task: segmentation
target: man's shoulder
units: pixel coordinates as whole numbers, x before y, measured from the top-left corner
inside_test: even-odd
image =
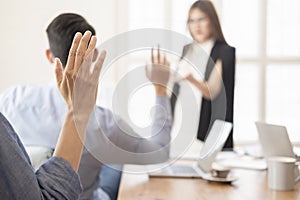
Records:
[[[0,104],[1,110],[3,110],[5,106],[7,109],[15,107],[24,106],[28,107],[32,106],[37,107],[42,104],[46,105],[48,103],[57,103],[61,104],[61,100],[56,88],[48,84],[43,84],[39,85],[35,85],[33,86],[27,85],[18,85],[12,86],[8,88],[0,94]]]
[[[15,98],[17,94],[21,94],[24,90],[26,86],[18,85],[13,85],[15,86],[11,86],[3,91],[0,95],[0,102],[1,102],[0,106],[3,106],[4,103],[8,101],[12,101],[14,98],[15,100]]]
[[[51,90],[52,88],[52,86],[48,84],[41,84],[39,85],[15,85],[11,86],[3,91],[1,94],[6,95],[13,95],[11,94],[19,95],[23,95],[31,92],[34,93],[38,90],[42,90],[44,91]]]
[[[53,88],[46,84],[42,85],[37,85],[33,86],[27,85],[15,85],[8,88],[1,93],[1,97],[6,98],[14,98],[27,96],[38,95],[42,92],[46,93],[51,91],[52,89]]]

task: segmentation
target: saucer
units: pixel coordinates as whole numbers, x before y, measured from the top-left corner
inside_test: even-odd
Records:
[[[224,178],[217,177],[213,176],[212,175],[208,173],[209,174],[205,174],[201,177],[205,180],[213,182],[228,183],[234,182],[234,181],[238,180],[238,177],[231,176],[229,175],[228,177]]]

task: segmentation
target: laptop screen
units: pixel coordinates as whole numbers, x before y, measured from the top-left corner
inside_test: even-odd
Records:
[[[286,127],[277,125],[268,124],[260,122],[256,122],[256,126],[259,134],[259,139],[262,146],[263,153],[265,158],[267,158],[273,156],[280,156],[295,157],[293,150],[292,145],[290,141]]]

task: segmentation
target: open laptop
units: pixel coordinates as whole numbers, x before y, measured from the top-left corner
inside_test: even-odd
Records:
[[[194,164],[173,164],[158,171],[149,174],[150,177],[175,177],[200,178],[204,175],[210,172],[212,168],[212,164],[214,161],[217,155],[221,150],[225,143],[229,135],[232,128],[232,123],[220,120],[216,120],[213,125],[202,147],[198,161]]]
[[[263,154],[263,156],[267,159],[272,156],[278,156],[295,157],[293,158],[299,157],[295,155],[291,141],[290,141],[286,127],[277,125],[268,124],[260,122],[255,122],[258,131],[260,143],[261,143]]]

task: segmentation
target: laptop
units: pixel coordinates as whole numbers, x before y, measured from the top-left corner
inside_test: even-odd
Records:
[[[164,177],[185,178],[201,178],[212,170],[212,165],[217,155],[221,150],[225,143],[229,135],[232,128],[232,123],[220,120],[216,120],[213,125],[204,143],[199,156],[197,163],[191,164],[173,164],[158,171],[149,174],[150,177]]]
[[[259,139],[262,147],[263,155],[266,159],[267,159],[272,156],[279,156],[292,157],[294,158],[299,157],[295,155],[291,141],[290,141],[286,127],[282,126],[269,124],[260,122],[255,122],[258,131]]]

